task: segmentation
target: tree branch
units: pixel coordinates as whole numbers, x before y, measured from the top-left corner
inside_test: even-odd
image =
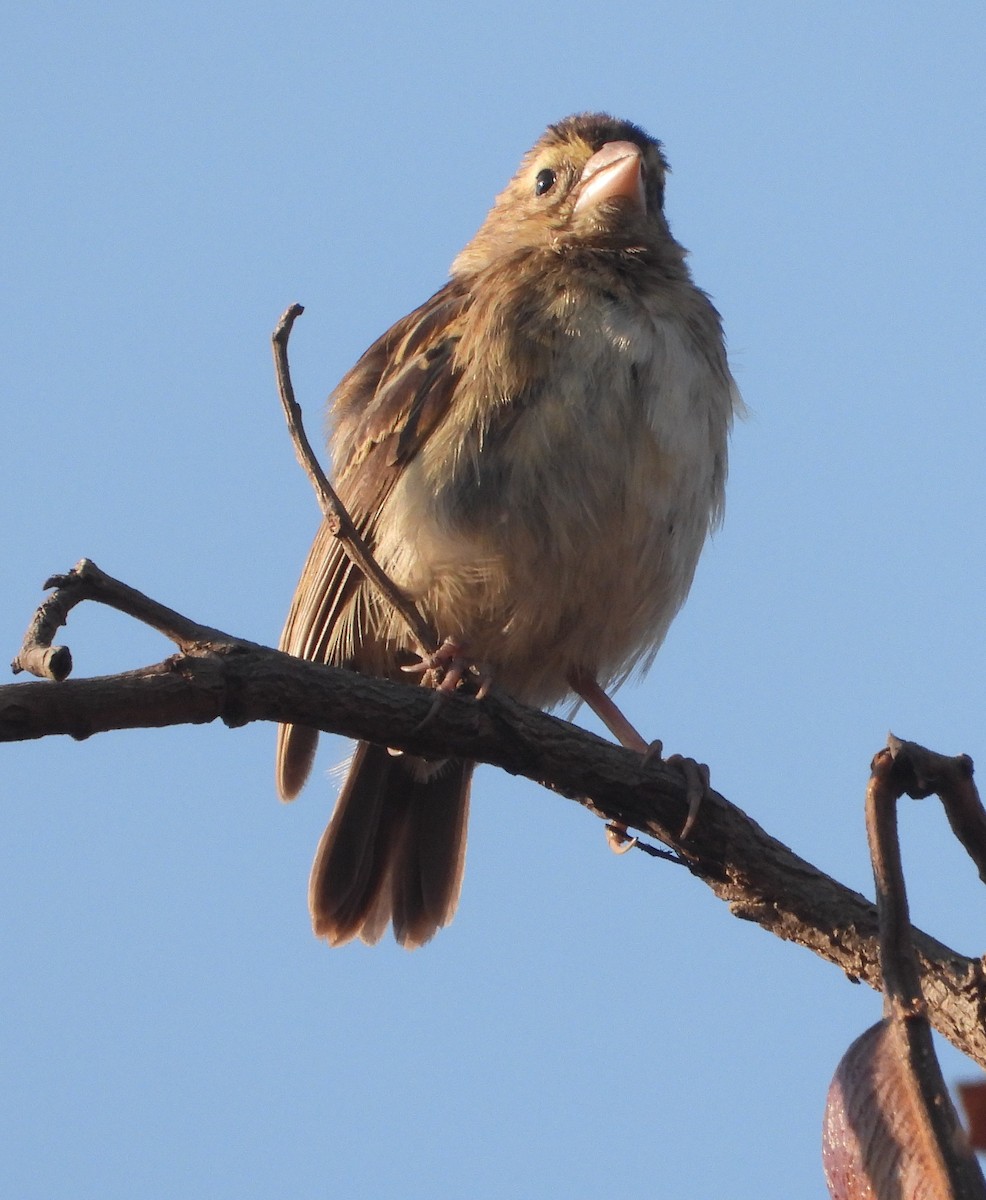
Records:
[[[558,718],[523,706],[494,690],[481,701],[453,694],[435,711],[432,691],[309,663],[195,623],[117,582],[85,561],[77,568],[81,581],[57,579],[62,588],[83,587],[86,597],[108,603],[164,632],[181,646],[183,652],[161,663],[123,675],[57,683],[18,683],[0,687],[0,742],[65,734],[80,739],[109,729],[146,728],[220,720],[233,727],[257,720],[296,723],[351,737],[380,742],[427,757],[460,756],[496,765],[578,801],[604,820],[625,823],[674,849],[735,915],[814,952],[854,977],[880,989],[877,914],[872,904],[796,855],[718,793],[710,792],[687,842],[679,837],[687,811],[686,785],[678,772],[656,761],[643,764],[641,757]],[[982,961],[962,956],[917,929],[914,938],[930,1020],[957,1047],[986,1066],[986,986]],[[42,605],[52,634],[52,611],[68,612],[57,592]]]
[[[551,715],[523,707],[495,689],[481,700],[452,693],[437,709],[430,689],[371,678],[304,661],[195,622],[145,596],[82,560],[68,575],[52,577],[44,586],[56,588],[35,613],[13,668],[53,681],[0,686],[0,741],[20,741],[60,734],[80,739],[111,729],[150,728],[217,720],[236,727],[257,720],[291,723],[396,747],[424,757],[459,756],[495,765],[578,801],[604,820],[638,829],[666,845],[740,917],[803,946],[879,990],[880,984],[876,907],[797,856],[719,794],[710,791],[687,841],[681,835],[688,809],[686,782],[675,768],[614,745]],[[136,672],[78,681],[65,680],[71,670],[71,651],[52,642],[74,605],[86,599],[106,604],[155,628],[178,645],[180,654]],[[917,929],[914,938],[930,1020],[955,1045],[986,1066],[986,991],[983,962],[961,956]],[[414,607],[379,568],[317,462],[305,434],[287,368],[287,339],[302,306],[290,306],[272,336],[279,391],[297,455],[313,484],[326,520],[355,562],[402,614],[426,654],[434,650],[438,641]],[[986,823],[981,804],[970,799],[972,760],[958,762],[949,816],[983,872]]]

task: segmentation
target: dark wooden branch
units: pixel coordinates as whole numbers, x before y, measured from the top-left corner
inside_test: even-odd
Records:
[[[685,782],[676,770],[623,749],[558,718],[522,706],[495,691],[480,701],[452,694],[435,712],[429,689],[360,676],[300,660],[217,631],[214,642],[202,637],[204,628],[126,588],[134,599],[129,611],[122,592],[99,571],[100,587],[122,611],[147,612],[153,625],[185,645],[185,652],[155,666],[118,676],[77,681],[20,683],[0,687],[0,742],[64,734],[81,739],[105,730],[206,722],[218,719],[233,727],[257,720],[295,723],[434,756],[456,755],[492,764],[541,783],[563,796],[576,799],[604,820],[624,823],[676,850],[690,868],[737,915],[836,964],[849,976],[880,988],[877,915],[874,905],[803,860],[716,792],[710,792],[687,843],[679,837],[687,811]],[[982,961],[961,956],[919,930],[913,933],[932,1023],[959,1048],[986,1066],[986,986]],[[90,563],[82,573],[93,577]]]
[[[974,832],[984,815],[968,758],[949,759],[891,736],[887,748],[874,757],[866,798],[866,825],[879,911],[880,964],[885,994],[883,1019],[854,1041],[841,1060],[829,1090],[824,1121],[823,1160],[832,1200],[915,1200],[919,1197],[948,1197],[954,1200],[986,1200],[986,1184],[946,1087],[934,1047],[911,930],[897,826],[897,805],[904,793],[920,798],[939,791],[947,808],[957,802],[944,796],[958,785],[963,837],[973,831],[970,852],[975,860],[981,848]]]

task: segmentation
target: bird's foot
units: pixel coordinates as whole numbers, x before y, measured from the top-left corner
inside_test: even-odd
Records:
[[[679,836],[683,840],[687,838],[694,827],[702,802],[711,789],[710,778],[710,770],[707,764],[701,763],[690,757],[674,754],[664,758],[662,742],[658,740],[651,743],[644,755],[644,764],[649,763],[655,759],[667,766],[678,769],[684,778],[688,811],[686,819]]]
[[[644,764],[656,760],[681,771],[685,781],[688,812],[680,837],[686,839],[693,828],[703,799],[710,790],[710,773],[707,765],[677,754],[664,758],[662,741],[658,740],[647,743],[614,702],[605,692],[591,673],[576,669],[569,674],[569,682],[572,688],[591,708],[624,747],[636,750],[642,754]],[[624,853],[631,848],[637,840],[628,838],[626,827],[616,821],[607,827],[607,840],[616,853]]]
[[[452,638],[447,638],[435,652],[422,655],[419,662],[404,666],[402,670],[410,674],[420,674],[424,685],[434,687],[437,692],[447,694],[454,692],[465,682],[475,688],[474,697],[481,700],[488,692],[492,684],[492,675],[488,668],[477,663],[468,656],[467,646]]]
[[[419,662],[401,667],[407,674],[420,674],[422,685],[434,687],[434,696],[428,712],[416,728],[421,730],[433,720],[448,697],[462,687],[470,692],[475,699],[481,700],[488,694],[493,681],[492,674],[488,668],[476,663],[467,655],[465,645],[448,637],[434,653],[422,655]]]
[[[642,762],[644,766],[656,760],[664,765],[680,770],[685,782],[688,811],[680,836],[682,840],[686,840],[694,827],[703,800],[711,789],[709,767],[691,758],[676,754],[664,758],[662,741],[655,740],[643,751]],[[638,844],[638,838],[629,836],[626,825],[611,821],[606,827],[607,842],[614,853],[624,854]]]

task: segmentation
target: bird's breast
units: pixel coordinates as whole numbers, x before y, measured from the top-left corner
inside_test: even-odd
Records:
[[[549,368],[520,395],[495,398],[485,422],[464,429],[451,461],[437,461],[426,449],[409,465],[388,506],[395,519],[380,523],[390,532],[377,550],[382,562],[428,611],[442,636],[459,637],[513,695],[533,703],[552,704],[567,693],[566,675],[573,666],[594,671],[604,682],[616,680],[656,650],[688,590],[703,542],[721,502],[722,468],[731,402],[727,383],[676,323],[611,316],[587,330],[574,325]]]

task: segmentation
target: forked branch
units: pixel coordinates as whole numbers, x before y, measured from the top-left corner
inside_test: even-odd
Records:
[[[429,691],[310,663],[197,623],[108,576],[85,559],[71,573],[48,580],[55,589],[36,613],[14,667],[60,683],[20,683],[0,687],[0,742],[64,734],[80,738],[106,730],[222,720],[231,726],[257,720],[287,722],[385,744],[428,757],[454,755],[498,766],[575,799],[604,820],[627,825],[670,847],[738,915],[837,964],[849,977],[880,987],[876,908],[792,852],[715,791],[709,794],[687,843],[680,836],[688,806],[684,783],[678,771],[609,743],[554,716],[529,709],[494,691],[481,701],[453,695],[435,712]],[[85,598],[106,604],[157,629],[180,647],[177,655],[141,670],[103,679],[67,680],[72,656],[52,641],[74,605]],[[917,929],[914,938],[931,1022],[956,1045],[986,1066],[986,991],[982,961],[958,954]],[[288,309],[273,337],[283,402],[299,457],[316,484],[324,511],[369,578],[379,571],[314,460],[286,372],[286,339],[299,309]],[[962,757],[959,762],[954,820],[971,831],[986,828],[986,817],[970,803],[971,761]],[[408,607],[399,605],[424,650],[435,647],[434,635]]]

